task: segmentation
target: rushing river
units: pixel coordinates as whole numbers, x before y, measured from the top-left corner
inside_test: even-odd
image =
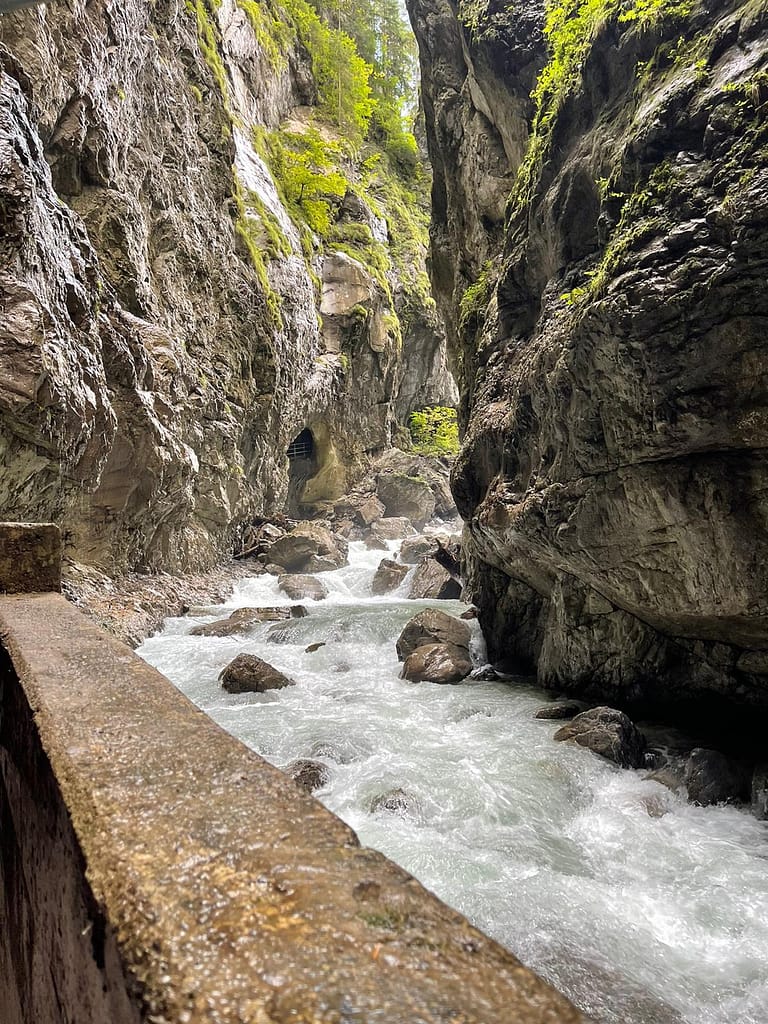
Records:
[[[237,607],[289,604],[273,576],[247,577],[228,602],[201,616],[169,619],[163,632],[145,642],[138,652],[231,733],[278,766],[309,756],[330,767],[332,780],[316,796],[356,830],[362,842],[384,852],[566,994],[601,1024],[768,1024],[768,825],[735,808],[697,808],[637,772],[620,770],[581,748],[551,741],[558,724],[533,718],[544,697],[535,690],[472,680],[456,687],[401,682],[394,642],[406,621],[426,605],[460,613],[460,603],[405,600],[408,582],[390,597],[370,597],[370,582],[383,553],[353,543],[348,567],[321,575],[331,594],[325,602],[307,602],[308,617],[254,626],[247,635],[227,638],[188,637],[192,626],[224,617]],[[265,694],[227,695],[216,682],[220,670],[241,651],[257,654],[297,681],[297,686]],[[377,797],[399,788],[410,797],[404,813],[370,809]],[[309,654],[306,646],[323,641],[326,645]]]

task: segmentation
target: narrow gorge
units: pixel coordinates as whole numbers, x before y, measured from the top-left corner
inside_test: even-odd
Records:
[[[768,351],[768,0],[58,0],[32,5],[0,1],[0,1020],[15,1024],[696,1024],[768,1023]]]

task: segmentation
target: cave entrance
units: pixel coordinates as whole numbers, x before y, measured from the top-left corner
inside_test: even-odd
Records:
[[[318,453],[314,437],[310,429],[306,427],[297,435],[287,448],[287,455],[289,463],[289,483],[287,499],[287,514],[297,517],[301,514],[301,496],[307,481],[317,474],[319,467]]]

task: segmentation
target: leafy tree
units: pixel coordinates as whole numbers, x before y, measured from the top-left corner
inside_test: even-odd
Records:
[[[455,456],[459,449],[457,414],[455,408],[435,406],[411,414],[408,424],[415,450],[420,454],[428,456]]]
[[[300,134],[285,132],[275,133],[268,141],[270,166],[281,188],[287,205],[295,210],[312,230],[323,237],[327,236],[331,228],[333,208],[346,193],[348,184],[344,176],[335,169],[333,158],[339,156],[336,147],[324,140],[316,128],[310,128],[307,132]]]

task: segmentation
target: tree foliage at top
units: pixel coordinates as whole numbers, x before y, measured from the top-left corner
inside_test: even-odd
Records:
[[[286,0],[286,4],[312,57],[323,113],[358,140],[366,137],[381,142],[405,171],[413,169],[418,161],[418,148],[406,124],[416,105],[417,58],[415,40],[405,20],[399,0],[312,0],[311,6],[304,0]]]

